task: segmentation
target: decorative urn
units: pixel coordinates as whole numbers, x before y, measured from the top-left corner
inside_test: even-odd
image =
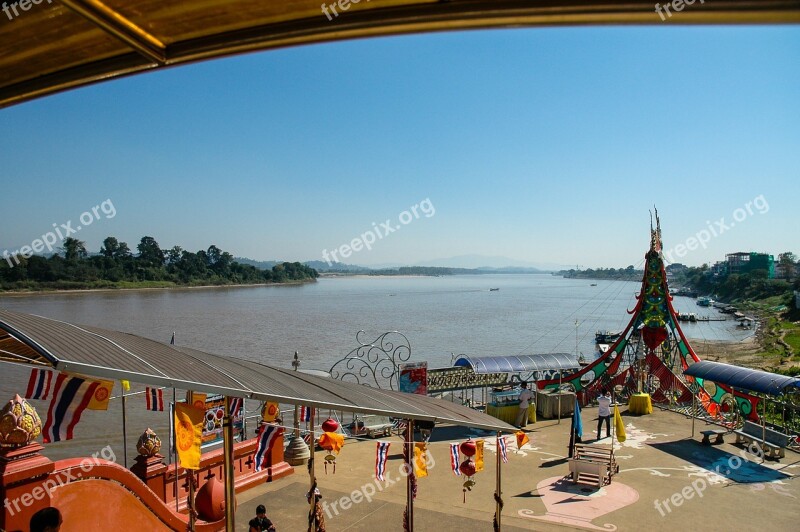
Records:
[[[42,422],[34,407],[17,394],[0,411],[0,448],[19,448],[28,444],[41,434]]]
[[[158,454],[161,448],[161,440],[151,428],[147,428],[138,439],[136,447],[139,454],[145,457],[152,457]]]

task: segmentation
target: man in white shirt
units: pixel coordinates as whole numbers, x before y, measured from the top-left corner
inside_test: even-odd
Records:
[[[516,421],[516,427],[522,428],[528,424],[528,409],[529,403],[533,396],[532,392],[527,389],[527,382],[521,382],[521,391],[519,397],[519,409]]]
[[[610,421],[611,413],[610,409],[611,403],[611,398],[607,390],[603,389],[598,399],[599,410],[598,414],[597,437],[598,441],[600,439],[602,424],[605,419],[606,424],[607,437],[610,437]]]

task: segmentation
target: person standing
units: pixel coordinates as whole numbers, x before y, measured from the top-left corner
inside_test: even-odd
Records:
[[[266,515],[266,509],[264,505],[258,505],[256,509],[256,517],[250,520],[249,525],[249,532],[263,532],[261,531],[275,532],[276,530],[274,525]]]
[[[516,420],[516,426],[523,429],[528,423],[528,411],[529,403],[533,396],[532,392],[527,389],[527,382],[522,381],[521,384],[521,391],[519,397],[519,409]]]
[[[597,439],[599,440],[601,436],[601,430],[603,421],[605,420],[606,426],[607,437],[611,437],[610,430],[610,422],[611,412],[610,408],[611,404],[611,398],[607,390],[603,389],[600,396],[598,398],[599,411],[598,412]]]

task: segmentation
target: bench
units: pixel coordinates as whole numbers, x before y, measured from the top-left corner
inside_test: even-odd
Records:
[[[591,483],[601,487],[606,483],[611,483],[612,476],[619,472],[619,466],[616,464],[612,450],[608,448],[579,443],[575,444],[573,457],[569,461],[569,465],[572,481],[576,483],[582,481]]]
[[[729,431],[722,429],[711,429],[707,430],[701,431],[701,434],[703,434],[702,444],[707,445],[711,445],[710,436],[714,435],[716,436],[714,444],[720,444],[724,443],[723,436]]]
[[[783,458],[785,455],[785,449],[791,440],[790,436],[769,428],[762,428],[762,426],[745,420],[742,430],[733,431],[736,435],[736,443],[756,443],[761,447],[761,451],[767,456],[771,456],[775,458]]]

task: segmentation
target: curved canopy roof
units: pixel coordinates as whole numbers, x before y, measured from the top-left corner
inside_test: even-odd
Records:
[[[206,353],[194,349],[170,345],[130,334],[68,323],[42,317],[0,310],[0,361],[28,364],[97,378],[122,379],[153,386],[173,387],[183,389],[321,408],[385,415],[410,419],[443,422],[495,431],[514,432],[515,428],[495,418],[463,406],[425,396],[378,389],[239,359]]]
[[[655,24],[800,23],[800,3],[796,0],[716,0],[682,5],[680,12],[656,13],[654,0],[597,1],[593,0],[564,0],[542,1],[520,0],[344,0],[323,2],[316,0],[65,0],[32,2],[4,1],[0,22],[0,107],[83,85],[143,71],[246,52],[310,43],[373,36],[460,29],[587,24]]]
[[[763,371],[710,361],[700,361],[690,366],[684,371],[685,375],[701,378],[717,383],[729,385],[740,390],[748,390],[771,395],[779,395],[794,387],[800,390],[800,378],[785,376]]]
[[[511,356],[497,356],[475,357],[467,355],[460,355],[454,362],[455,367],[470,367],[477,374],[496,373],[515,373],[522,372],[575,370],[580,367],[573,355],[564,353],[555,353],[553,354],[542,354]]]

